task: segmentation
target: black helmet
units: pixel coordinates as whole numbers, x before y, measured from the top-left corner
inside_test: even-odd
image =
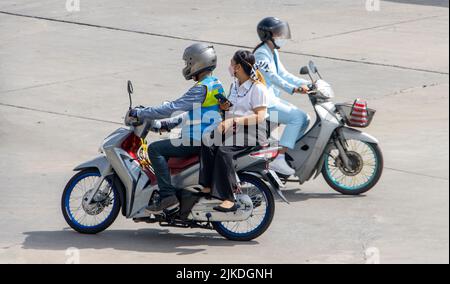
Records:
[[[291,35],[290,28],[288,23],[279,19],[275,17],[267,17],[260,21],[257,27],[258,36],[262,42],[264,42],[269,40],[273,42],[274,38],[285,39],[291,39]]]

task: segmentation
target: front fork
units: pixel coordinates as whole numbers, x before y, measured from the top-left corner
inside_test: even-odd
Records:
[[[343,164],[347,169],[351,169],[352,168],[352,164],[347,154],[347,144],[342,133],[342,129],[338,129],[335,133],[333,138],[334,142],[334,144],[336,147],[339,153],[339,157],[341,158]]]
[[[89,195],[86,200],[87,204],[92,204],[92,201],[99,191],[102,185],[106,178],[105,176],[101,176],[100,178],[95,184],[93,188],[94,189]]]

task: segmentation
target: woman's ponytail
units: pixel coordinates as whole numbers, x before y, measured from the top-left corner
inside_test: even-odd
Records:
[[[264,85],[265,86],[266,86],[266,82],[264,77],[260,70],[258,69],[260,68],[256,69],[255,70],[255,77],[256,79],[254,80]]]
[[[238,50],[235,54],[233,58],[236,63],[240,64],[245,72],[253,81],[262,83],[262,84],[266,85],[265,79],[264,78],[262,74],[259,70],[259,66],[260,65],[256,64],[256,60],[254,54],[248,51],[242,50]]]
[[[266,43],[264,42],[262,42],[256,46],[253,51],[254,54],[260,47],[261,47]]]

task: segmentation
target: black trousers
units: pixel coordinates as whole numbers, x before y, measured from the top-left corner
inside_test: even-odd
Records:
[[[233,146],[207,146],[203,145],[201,148],[200,177],[199,183],[203,186],[211,188],[213,196],[220,199],[235,202],[233,191],[237,186],[236,171],[234,161],[235,156],[243,152],[249,148],[247,147]]]

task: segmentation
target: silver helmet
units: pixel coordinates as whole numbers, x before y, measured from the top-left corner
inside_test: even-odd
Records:
[[[213,46],[202,43],[197,43],[192,45],[185,49],[183,56],[186,66],[183,68],[182,73],[186,80],[191,80],[195,76],[202,72],[207,70],[212,71],[216,68],[217,64],[217,56]]]

